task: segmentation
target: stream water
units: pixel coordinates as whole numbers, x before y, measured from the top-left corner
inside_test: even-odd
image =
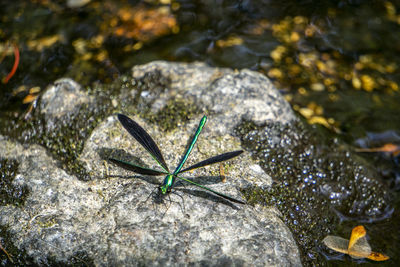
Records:
[[[222,1],[214,0],[192,1],[157,0],[139,1],[120,0],[90,1],[74,1],[83,5],[72,6],[72,1],[13,0],[0,2],[0,76],[3,82],[0,87],[0,133],[21,140],[25,138],[17,129],[24,128],[34,109],[36,99],[49,83],[60,77],[71,77],[85,87],[92,88],[99,84],[109,84],[135,65],[157,60],[182,61],[203,61],[212,66],[234,68],[248,68],[263,73],[270,77],[301,118],[312,126],[313,130],[329,139],[336,138],[353,149],[383,146],[388,143],[400,146],[400,95],[399,91],[400,75],[400,10],[400,1],[305,1]],[[359,154],[390,188],[392,210],[380,220],[359,220],[357,216],[350,218],[340,218],[340,223],[335,227],[334,234],[346,237],[354,226],[361,224],[366,226],[371,241],[376,241],[392,259],[386,265],[400,264],[400,257],[397,252],[400,242],[399,192],[400,188],[399,156],[395,153],[376,152]],[[324,255],[322,265],[347,266],[361,263],[345,257],[337,259]],[[0,196],[16,193],[12,191],[0,191]],[[313,262],[312,256],[303,251],[303,255]],[[0,250],[0,260],[5,257]],[[5,160],[0,165],[8,165]]]

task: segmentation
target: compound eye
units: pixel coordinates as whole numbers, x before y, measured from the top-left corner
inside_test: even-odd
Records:
[[[167,189],[165,186],[161,186],[160,189],[163,195],[164,194],[165,194],[167,190]]]

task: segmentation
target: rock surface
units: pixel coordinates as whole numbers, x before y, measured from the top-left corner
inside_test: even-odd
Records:
[[[291,108],[278,91],[272,84],[270,80],[260,73],[248,70],[234,71],[230,69],[212,68],[202,63],[184,64],[172,64],[165,62],[156,62],[150,64],[133,67],[133,77],[142,77],[149,73],[160,71],[163,77],[167,77],[170,81],[170,87],[166,94],[162,94],[152,105],[152,111],[156,112],[161,109],[167,103],[166,99],[171,96],[176,98],[193,99],[195,104],[214,114],[213,121],[219,121],[215,124],[223,126],[216,130],[226,133],[231,132],[237,123],[244,119],[260,124],[270,121],[285,123],[290,123],[295,117]]]
[[[64,79],[60,79],[56,81],[51,85],[47,88],[45,93],[41,99],[41,111],[45,116],[48,122],[50,118],[54,118],[58,119],[68,114],[74,113],[78,112],[81,105],[89,103],[90,98],[82,89],[80,85],[71,79],[66,78]]]
[[[42,265],[73,261],[101,266],[116,266],[149,265],[154,266],[177,265],[199,265],[296,266],[301,265],[298,249],[289,230],[282,222],[278,211],[274,207],[266,208],[235,204],[200,189],[178,183],[173,193],[163,198],[157,194],[157,186],[164,178],[139,175],[126,171],[104,160],[110,153],[114,158],[128,159],[150,167],[157,167],[145,150],[121,127],[115,116],[109,116],[97,126],[87,140],[79,159],[91,175],[92,181],[82,181],[60,168],[58,162],[51,158],[43,147],[36,145],[23,146],[0,135],[0,158],[13,159],[20,163],[13,184],[27,186],[30,192],[23,205],[0,206],[0,225],[11,233],[13,243],[19,250],[24,250],[34,263]],[[184,64],[155,62],[133,68],[133,77],[139,78],[150,72],[158,71],[171,81],[170,87],[159,92],[149,91],[140,93],[143,102],[151,103],[151,111],[155,113],[162,110],[168,100],[176,98],[190,99],[209,114],[207,123],[185,166],[224,152],[240,149],[240,143],[232,131],[242,118],[259,124],[267,120],[288,123],[295,118],[289,106],[266,78],[260,74],[247,70],[239,71],[211,68],[203,64]],[[271,183],[271,179],[251,157],[246,151],[240,156],[226,163],[227,183],[221,183],[217,166],[199,169],[185,175],[197,182],[239,199],[243,198],[238,190],[254,184],[266,189]],[[202,115],[199,115],[171,131],[163,132],[159,127],[131,114],[127,114],[149,132],[159,146],[172,170],[177,164]],[[61,101],[59,105],[60,113],[71,112],[70,105],[63,106]],[[46,94],[55,94],[50,89],[42,98],[50,98]],[[43,113],[50,109],[43,108]]]

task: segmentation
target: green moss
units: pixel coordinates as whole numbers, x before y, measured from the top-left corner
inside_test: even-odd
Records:
[[[110,96],[104,93],[104,90],[112,86],[108,85],[104,87],[96,86],[89,90],[93,98],[93,102],[83,105],[77,110],[59,119],[51,119],[55,122],[48,128],[46,120],[39,108],[34,109],[30,117],[26,120],[2,120],[0,127],[1,134],[5,135],[24,143],[35,143],[43,146],[51,153],[52,157],[58,160],[62,168],[68,172],[77,176],[82,180],[88,180],[92,179],[83,166],[77,159],[82,151],[86,140],[96,126],[107,116],[115,111],[119,106],[114,107],[111,101]],[[119,85],[123,82],[119,80],[115,83]]]
[[[49,228],[57,224],[57,222],[55,218],[46,218],[46,220],[39,220],[41,219],[36,220],[36,223],[42,228]]]
[[[169,100],[165,106],[159,111],[155,114],[151,113],[145,113],[144,117],[148,119],[150,122],[155,123],[160,126],[162,130],[166,131],[170,131],[178,127],[180,124],[190,120],[196,115],[199,114],[200,109],[191,101],[186,101],[182,99],[178,99],[174,100]]]
[[[23,205],[27,196],[29,193],[28,187],[13,184],[13,181],[17,172],[19,164],[14,160],[4,159],[0,159],[0,205],[6,205],[10,204],[17,205]]]
[[[76,160],[79,156],[83,149],[85,141],[92,131],[97,125],[104,115],[103,115],[110,106],[106,106],[105,110],[99,110],[95,107],[90,105],[84,105],[76,115],[72,115],[59,121],[52,131],[46,131],[44,128],[44,124],[40,119],[32,121],[28,130],[33,132],[37,129],[40,129],[35,136],[33,134],[31,140],[44,146],[51,152],[53,157],[61,161],[62,168],[76,175],[83,180],[91,180],[90,176],[80,162]]]
[[[33,259],[29,256],[27,255],[26,251],[22,250],[20,250],[16,247],[14,245],[10,240],[12,240],[12,235],[6,227],[0,225],[0,242],[2,247],[6,250],[10,257],[10,259],[1,249],[0,252],[0,262],[2,266],[35,266],[33,263]]]

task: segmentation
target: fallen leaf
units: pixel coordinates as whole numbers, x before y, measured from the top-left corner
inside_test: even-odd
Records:
[[[27,104],[32,102],[36,100],[38,96],[39,95],[32,95],[30,94],[28,95],[24,98],[22,102],[23,104]]]
[[[389,257],[383,254],[376,252],[371,252],[371,253],[368,257],[368,259],[376,261],[384,261],[389,259]]]
[[[357,147],[356,152],[385,152],[390,153],[395,157],[400,154],[400,146],[392,143],[388,143],[380,147],[372,148],[358,148]]]
[[[142,6],[138,6],[134,8],[130,7],[125,7],[120,9],[117,15],[116,27],[110,27],[113,34],[118,36],[122,36],[126,38],[132,38],[142,42],[147,42],[153,40],[158,37],[167,35],[171,33],[177,33],[179,30],[176,19],[169,8],[163,7],[149,9]]]
[[[348,248],[349,240],[345,239],[341,237],[329,235],[325,237],[322,242],[329,248],[333,250],[341,253],[348,254]]]
[[[365,237],[366,233],[366,231],[364,227],[362,226],[357,226],[353,228],[352,231],[349,243],[348,250],[352,249],[352,248],[354,245],[360,238]]]
[[[360,237],[360,238],[356,240],[356,241],[350,248],[350,241],[349,244],[348,253],[351,257],[356,259],[367,258],[372,252],[371,248],[366,238],[367,237]]]
[[[243,43],[243,39],[239,37],[235,36],[231,36],[224,40],[218,40],[216,41],[216,45],[221,48],[235,46],[244,44]]]
[[[366,238],[366,229],[362,226],[357,226],[353,228],[353,229],[349,240],[345,239],[341,237],[329,235],[324,238],[322,242],[329,248],[335,251],[342,253],[347,254],[356,259],[367,258],[371,260],[378,261],[382,261],[387,260],[390,258],[383,254],[377,252],[373,252]]]

